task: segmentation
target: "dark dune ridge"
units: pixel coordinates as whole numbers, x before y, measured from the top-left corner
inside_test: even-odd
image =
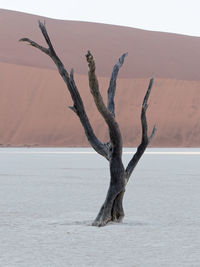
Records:
[[[96,110],[89,92],[87,74],[87,64],[84,56],[89,48],[94,54],[102,93],[105,98],[111,71],[119,56],[124,52],[128,51],[128,56],[120,72],[116,97],[116,115],[121,127],[125,146],[136,146],[140,141],[141,130],[140,121],[141,104],[147,87],[149,78],[154,74],[155,82],[149,102],[148,118],[150,131],[156,122],[158,131],[151,145],[158,147],[200,147],[200,77],[199,73],[200,65],[200,38],[180,35],[139,30],[132,28],[92,23],[55,20],[17,12],[0,9],[0,22],[2,26],[0,32],[0,145],[8,146],[89,146],[78,119],[68,107],[72,102],[63,82],[50,59],[39,51],[18,41],[21,37],[28,37],[41,44],[45,44],[37,24],[38,19],[45,21],[54,46],[58,54],[68,69],[74,68],[77,85],[84,100],[87,112],[97,135],[107,142],[107,128],[104,122]]]

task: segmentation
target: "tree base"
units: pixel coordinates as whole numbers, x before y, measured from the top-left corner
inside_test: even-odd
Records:
[[[110,222],[115,222],[119,223],[123,221],[124,216],[124,212],[122,203],[125,190],[124,190],[120,192],[112,202],[112,205],[111,205],[105,201],[105,202],[101,208],[97,217],[92,224],[92,226],[94,226],[101,227],[106,225]]]
[[[114,223],[122,223],[124,216],[119,216],[118,218],[112,219],[108,219],[100,218],[99,220],[95,219],[92,224],[92,226],[102,227],[107,225],[108,224],[113,222]]]

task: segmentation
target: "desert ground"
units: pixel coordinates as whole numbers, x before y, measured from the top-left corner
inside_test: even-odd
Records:
[[[133,174],[127,188],[124,201],[125,217],[123,223],[117,224],[110,224],[101,228],[90,226],[104,200],[109,182],[109,172],[107,162],[90,149],[58,148],[0,148],[1,169],[0,174],[0,186],[1,190],[0,199],[0,212],[1,216],[0,227],[0,265],[5,267],[50,266],[54,267],[75,266],[115,266],[128,267],[132,266],[143,267],[149,266],[162,267],[182,266],[186,267],[199,266],[200,262],[199,250],[200,246],[199,189],[199,179],[200,169],[199,165],[200,149],[148,149]],[[133,149],[125,149],[124,162],[125,164],[133,153]]]

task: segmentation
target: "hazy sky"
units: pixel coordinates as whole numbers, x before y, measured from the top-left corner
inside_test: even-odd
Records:
[[[91,0],[0,0],[0,8],[20,11],[59,19],[74,20],[97,22],[134,27],[144,29],[178,33],[196,36],[200,36],[200,0],[103,0],[99,1]]]

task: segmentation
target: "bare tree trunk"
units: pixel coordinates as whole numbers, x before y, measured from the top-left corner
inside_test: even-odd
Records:
[[[113,179],[116,188],[120,190],[113,192],[110,185],[106,199],[106,200],[101,209],[97,217],[93,223],[93,225],[98,226],[103,226],[109,222],[109,221],[120,222],[122,221],[124,216],[123,203],[123,199],[126,185],[133,171],[147,147],[154,135],[156,131],[156,127],[154,126],[152,133],[150,137],[148,137],[147,130],[148,130],[146,118],[146,111],[148,107],[147,103],[151,90],[153,83],[153,77],[150,81],[143,103],[141,114],[142,136],[141,144],[138,147],[136,152],[125,170],[124,169],[115,173],[116,175],[112,176],[112,171],[117,169],[117,167],[123,165],[120,157],[120,161],[117,160],[112,166],[110,163],[111,182],[112,184],[112,177],[116,177],[116,179]],[[112,201],[112,205],[111,209],[107,209],[107,199],[113,196]],[[106,209],[106,214],[104,211]],[[122,184],[119,182],[122,181]]]
[[[96,152],[105,157],[109,161],[110,171],[110,183],[106,198],[97,216],[92,225],[97,226],[105,226],[109,221],[121,222],[124,216],[123,203],[123,198],[126,185],[134,169],[156,131],[156,127],[154,126],[151,136],[148,138],[147,131],[146,111],[148,106],[147,103],[153,83],[153,77],[150,81],[148,89],[144,98],[141,114],[142,134],[142,140],[140,145],[139,145],[135,154],[130,161],[126,169],[124,167],[122,160],[122,139],[120,129],[115,117],[115,109],[114,100],[116,88],[116,82],[119,70],[123,64],[127,53],[122,55],[113,69],[108,90],[108,102],[106,106],[100,93],[98,82],[95,72],[95,61],[89,50],[86,57],[88,63],[89,71],[88,73],[90,90],[97,108],[108,126],[110,140],[105,144],[100,141],[96,136],[88,119],[82,100],[75,83],[73,75],[73,68],[69,75],[66,69],[56,53],[51,42],[44,23],[39,22],[39,26],[49,48],[46,48],[27,38],[20,39],[20,41],[24,41],[37,48],[41,51],[50,56],[56,65],[60,74],[67,86],[72,98],[74,104],[71,108],[79,118],[89,142]]]

